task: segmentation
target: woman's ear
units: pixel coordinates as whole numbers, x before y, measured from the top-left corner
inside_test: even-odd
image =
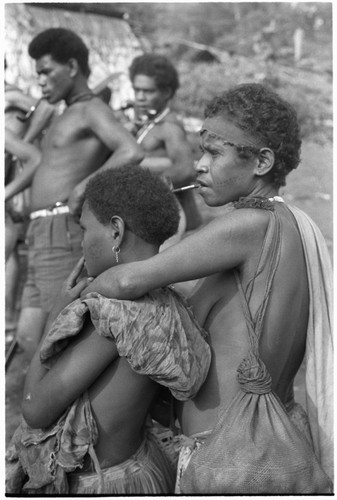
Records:
[[[275,160],[275,156],[273,151],[271,149],[267,148],[262,148],[259,152],[258,158],[258,162],[256,166],[255,171],[254,173],[259,176],[263,176],[267,174],[273,168]]]
[[[122,243],[124,237],[125,231],[125,224],[122,218],[118,216],[112,216],[110,220],[111,233],[114,244],[118,247],[120,247]]]

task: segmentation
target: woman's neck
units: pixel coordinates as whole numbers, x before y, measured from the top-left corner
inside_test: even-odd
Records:
[[[123,246],[121,249],[120,255],[120,262],[124,264],[139,261],[148,259],[156,255],[159,251],[159,246],[144,242],[142,239],[142,243],[138,243],[134,245],[129,245],[128,249],[123,250]]]

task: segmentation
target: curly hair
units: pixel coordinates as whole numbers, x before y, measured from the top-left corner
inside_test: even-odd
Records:
[[[132,62],[129,71],[130,80],[133,81],[136,76],[141,74],[149,77],[154,78],[157,88],[161,90],[169,88],[171,92],[171,97],[173,97],[179,87],[179,79],[177,71],[170,61],[163,55],[151,53],[148,53],[137,57]]]
[[[30,43],[28,48],[28,52],[31,57],[36,60],[46,55],[51,55],[54,60],[59,63],[66,64],[70,58],[76,59],[82,72],[85,77],[89,77],[90,71],[88,62],[89,56],[89,52],[87,47],[82,40],[77,34],[70,30],[62,28],[50,28],[36,35]]]
[[[293,107],[272,90],[260,84],[250,83],[239,85],[228,90],[212,99],[206,106],[204,113],[205,119],[221,115],[243,130],[247,131],[264,146],[274,151],[275,161],[271,174],[271,181],[276,188],[286,185],[285,179],[289,172],[297,167],[300,161],[301,144],[300,131],[296,112]]]
[[[109,225],[112,216],[116,215],[122,218],[127,228],[146,242],[160,246],[166,240],[177,232],[179,221],[179,210],[175,196],[165,182],[157,176],[149,171],[138,166],[128,166],[106,170],[98,173],[91,178],[85,189],[84,198],[88,203],[89,208],[103,225]]]

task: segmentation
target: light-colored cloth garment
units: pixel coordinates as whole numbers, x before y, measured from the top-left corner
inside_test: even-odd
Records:
[[[176,441],[180,449],[179,453],[175,486],[175,494],[182,494],[180,485],[181,479],[192,457],[194,451],[200,448],[207,437],[211,434],[212,430],[208,430],[193,435],[188,437],[183,434],[176,437]]]
[[[323,468],[329,477],[333,480],[333,431],[334,427],[333,406],[333,348],[332,317],[333,313],[332,282],[333,275],[330,257],[325,241],[320,231],[312,220],[303,212],[297,208],[288,206],[295,217],[299,228],[306,260],[310,294],[310,309],[306,343],[305,364],[306,409],[308,416],[315,453]]]
[[[126,357],[132,369],[138,373],[149,377],[168,388],[176,398],[184,400],[194,396],[201,386],[206,377],[210,363],[210,349],[204,338],[205,333],[198,325],[182,298],[171,289],[167,288],[155,291],[136,301],[120,301],[103,297],[95,293],[89,294],[83,299],[78,299],[62,311],[53,324],[42,344],[40,351],[41,362],[49,369],[57,359],[58,355],[68,344],[69,340],[80,333],[88,311],[98,334],[114,338],[120,356]],[[7,468],[6,475],[6,493],[20,493],[23,488],[33,493],[54,494],[70,493],[66,474],[82,467],[87,453],[95,464],[99,489],[97,493],[104,493],[103,475],[93,449],[98,439],[98,431],[87,394],[84,393],[81,398],[77,399],[49,429],[31,429],[24,420],[15,432],[6,455]],[[23,487],[27,475],[29,480]]]
[[[134,301],[109,299],[97,293],[89,293],[82,299],[78,299],[64,309],[53,324],[41,348],[40,354],[41,360],[46,366],[50,366],[49,359],[53,360],[55,355],[66,346],[70,338],[76,336],[82,329],[86,312],[90,312],[91,320],[98,334],[114,339],[119,355],[127,359],[132,369],[139,374],[148,376],[156,382],[168,388],[176,399],[185,400],[194,397],[207,377],[211,359],[210,347],[205,340],[206,333],[198,324],[183,298],[170,288],[162,288],[153,291]]]

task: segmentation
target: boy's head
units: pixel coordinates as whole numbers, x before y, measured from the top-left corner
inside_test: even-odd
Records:
[[[175,197],[166,183],[148,170],[137,166],[127,166],[127,167],[111,169],[100,172],[90,179],[85,191],[84,198],[90,209],[101,224],[108,225],[112,216],[117,216],[124,220],[126,228],[148,243],[159,246],[167,239],[174,235],[178,229],[179,219],[179,211]]]

